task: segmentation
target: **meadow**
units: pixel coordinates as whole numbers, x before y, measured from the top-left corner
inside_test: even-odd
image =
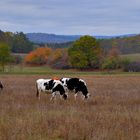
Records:
[[[92,70],[86,70],[88,71],[85,70],[81,71],[83,70],[69,69],[53,69],[48,66],[35,66],[19,65],[9,65],[5,66],[5,68],[4,72],[1,70],[1,66],[0,69],[0,75],[16,75],[14,74],[21,75],[48,75],[53,77],[54,76],[58,76],[58,78],[61,74],[61,76],[64,75],[64,76],[68,75],[69,77],[69,75],[73,76],[82,75],[80,76],[87,75],[140,75],[140,72],[124,72],[121,70],[94,70],[90,69]]]
[[[73,94],[70,94],[68,100],[64,101],[57,97],[57,100],[51,102],[50,99],[51,95],[42,94],[40,100],[36,99],[36,94],[35,81],[39,78],[50,78],[55,75],[46,74],[30,75],[5,75],[7,74],[0,75],[0,80],[2,80],[5,87],[3,91],[0,91],[0,140],[139,140],[140,138],[140,75],[92,75],[94,74],[87,75],[83,74],[67,75],[61,72],[60,77],[76,76],[84,79],[87,83],[89,91],[91,94],[91,98],[84,102],[79,94],[78,98],[75,102]]]
[[[133,62],[134,61],[135,61],[139,62],[140,60],[140,53],[137,53],[133,54],[124,54],[120,56],[123,58],[124,58],[128,59]]]

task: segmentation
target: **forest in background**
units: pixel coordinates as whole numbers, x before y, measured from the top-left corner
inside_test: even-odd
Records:
[[[105,52],[108,52],[110,48],[111,49],[113,46],[115,41],[116,44],[114,44],[118,47],[118,51],[119,50],[121,54],[131,54],[140,53],[140,35],[135,35],[133,36],[124,36],[108,38],[102,39],[104,38],[100,39],[97,39],[101,47],[102,48],[103,48]],[[40,46],[44,45],[44,44],[50,47],[51,48],[68,48],[72,46],[74,41],[68,41],[70,42],[56,43],[57,42],[49,43],[36,43]]]
[[[26,35],[22,32],[18,32],[14,33],[10,32],[4,32],[0,30],[0,42],[4,42],[7,43],[10,47],[12,52],[15,53],[28,53],[38,47],[46,46],[46,45],[51,48],[67,48],[71,47],[74,41],[70,41],[61,43],[54,42],[56,41],[49,43],[50,42],[43,43],[39,43],[31,42]],[[115,41],[117,47],[121,54],[127,54],[140,53],[140,35],[135,35],[133,36],[124,36],[108,38],[102,39],[97,39],[100,45],[100,47],[104,49],[106,53],[114,44]]]
[[[56,43],[35,43],[30,41],[23,32],[18,32],[14,33],[10,32],[6,32],[0,31],[0,53],[2,54],[0,60],[2,63],[0,64],[4,67],[8,62],[18,64],[23,63],[32,66],[36,66],[47,65],[53,68],[65,69],[74,68],[83,70],[88,69],[121,69],[129,71],[138,71],[140,70],[140,66],[139,61],[133,61],[133,63],[128,59],[126,59],[122,57],[120,57],[120,55],[125,54],[131,54],[140,53],[140,35],[133,36],[127,37],[121,37],[105,39],[97,39],[91,36],[85,35],[87,36],[82,36],[78,39],[72,42]],[[9,50],[13,57],[8,57],[8,52],[6,55],[6,59],[3,59],[4,57],[2,50],[2,48],[6,48],[7,45],[7,50]]]

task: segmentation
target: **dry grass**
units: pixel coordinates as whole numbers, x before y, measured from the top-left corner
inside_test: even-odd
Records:
[[[60,100],[58,97],[56,101],[50,102],[50,95],[41,94],[41,101],[36,100],[35,80],[46,76],[14,76],[7,76],[3,75],[0,78],[4,82],[5,88],[0,95],[0,140],[139,140],[140,138],[140,77],[132,76],[81,76],[87,83],[90,92],[93,96],[87,101],[83,102],[79,96],[78,100],[74,102],[74,97],[72,96],[66,101]]]

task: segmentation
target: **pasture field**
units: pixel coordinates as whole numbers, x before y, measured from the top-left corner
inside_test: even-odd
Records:
[[[50,101],[50,95],[41,94],[41,98],[39,101],[36,97],[36,93],[35,82],[38,78],[50,78],[52,75],[44,75],[0,75],[0,80],[2,80],[4,84],[5,88],[2,92],[0,90],[0,140],[139,140],[140,138],[140,75],[100,75],[79,75],[80,78],[84,79],[87,83],[88,89],[92,96],[89,100],[83,101],[79,95],[77,100],[75,101],[72,92],[67,101],[61,100],[58,96],[56,101]],[[64,74],[59,76],[65,76]],[[71,77],[73,75],[68,75]]]
[[[122,58],[126,58],[130,60],[131,61],[140,61],[140,53],[135,53],[137,54],[127,54],[121,55]]]
[[[10,65],[5,67],[5,71],[3,73],[1,70],[1,66],[0,69],[0,75],[16,75],[14,74],[21,75],[48,75],[50,76],[59,75],[57,76],[62,75],[69,75],[73,76],[82,75],[80,76],[85,75],[112,75],[110,74],[117,75],[140,75],[140,72],[123,72],[120,70],[114,70],[106,71],[108,70],[103,71],[99,70],[101,71],[95,71],[91,70],[87,71],[82,71],[74,69],[63,70],[61,69],[53,69],[47,66],[36,66],[32,67],[34,66],[17,65]]]

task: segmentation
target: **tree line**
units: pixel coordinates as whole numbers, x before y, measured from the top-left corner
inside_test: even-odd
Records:
[[[39,44],[31,42],[26,36],[27,35],[22,32],[18,32],[14,33],[10,32],[4,32],[0,30],[0,42],[4,42],[8,44],[10,46],[10,50],[14,53],[28,53],[33,50],[37,47],[44,46],[46,45],[51,48],[68,48],[72,47],[72,46],[74,42],[56,43],[45,43],[47,44],[41,43]],[[98,42],[100,46],[106,53],[113,47],[115,41],[116,45],[117,43],[118,50],[119,50],[121,54],[125,54],[140,53],[140,35],[135,35],[137,36],[125,37],[119,37],[107,39],[98,39]]]
[[[135,35],[137,36],[125,37],[119,37],[107,39],[97,39],[101,48],[107,53],[114,45],[114,41],[115,42],[121,54],[127,54],[140,53],[140,35]],[[47,43],[45,44],[51,48],[67,48],[71,47],[74,42],[68,42],[64,43]]]
[[[8,45],[11,51],[11,52],[16,53],[28,53],[34,49],[34,47],[33,43],[29,41],[25,34],[22,32],[18,32],[14,33],[10,32],[4,32],[0,30],[0,42],[5,43]]]
[[[117,46],[116,42],[113,42],[113,45],[111,49],[106,53],[103,48],[100,47],[99,41],[94,38],[94,37],[86,35],[87,36],[83,36],[79,39],[74,42],[71,47],[67,48],[61,48],[53,49],[46,46],[47,47],[42,47],[38,48],[31,52],[25,57],[24,61],[26,64],[33,65],[47,65],[53,68],[58,68],[63,69],[70,68],[74,68],[82,70],[93,69],[103,70],[104,69],[110,70],[111,69],[124,69],[125,71],[126,66],[130,64],[130,60],[126,59],[120,57],[120,53]]]
[[[24,33],[20,32],[21,33],[2,32],[1,30],[0,35],[0,64],[4,70],[4,66],[8,63],[17,63],[24,62],[24,64],[31,65],[36,65],[40,66],[43,65],[47,65],[53,68],[61,68],[59,69],[68,68],[74,68],[83,70],[88,69],[117,69],[121,68],[125,69],[130,63],[129,60],[124,59],[120,58],[120,46],[119,46],[117,41],[112,39],[111,46],[112,47],[107,49],[109,50],[104,49],[101,45],[101,42],[93,37],[88,35],[80,37],[80,39],[79,39],[74,42],[69,44],[70,46],[67,48],[51,48],[47,45],[40,44],[40,46],[35,47],[35,45],[29,41],[26,37]],[[24,60],[23,58],[22,60],[20,56],[16,56],[12,57],[10,52],[19,53],[29,53],[25,56]]]
[[[128,37],[120,37],[108,39],[101,39],[99,40],[101,48],[102,48],[107,52],[112,48],[114,44],[113,43],[115,42],[118,48],[118,49],[121,53],[122,54],[127,54],[140,53],[140,33],[139,35]]]

